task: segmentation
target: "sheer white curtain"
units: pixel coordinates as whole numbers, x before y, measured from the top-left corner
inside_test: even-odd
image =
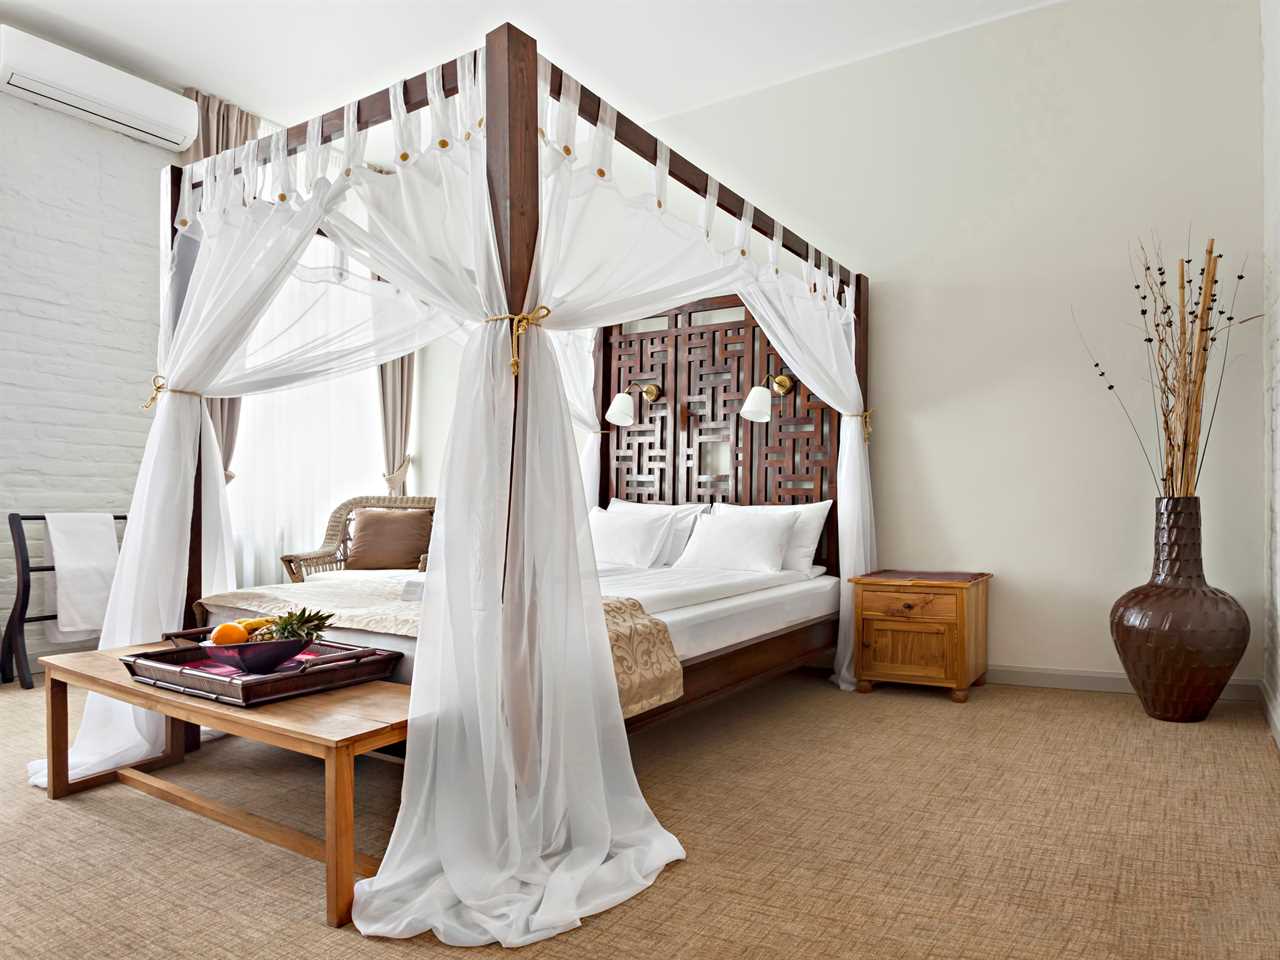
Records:
[[[318,548],[327,518],[337,504],[352,496],[383,493],[378,384],[375,369],[362,369],[298,386],[244,397],[238,441],[238,480],[228,487],[238,578],[241,587],[284,581],[280,555]],[[316,240],[304,253],[299,266],[308,269],[306,282],[288,282],[259,321],[245,346],[250,354],[281,338],[294,350],[304,345],[299,337],[331,337],[348,327],[355,313],[376,308],[374,299],[336,284],[347,267],[329,241]],[[295,322],[300,316],[308,317],[301,330]]]
[[[542,193],[535,266],[523,313],[547,316],[518,339],[518,391],[506,326],[482,320],[509,310],[499,283],[484,171],[483,132],[470,115],[434,117],[425,153],[405,131],[398,134],[410,157],[393,180],[359,180],[353,192],[370,210],[368,231],[338,210],[324,227],[349,253],[473,329],[463,363],[429,563],[414,680],[402,807],[378,876],[358,883],[353,918],[363,933],[407,937],[430,929],[447,943],[523,945],[577,925],[582,917],[620,902],[646,886],[683,849],[649,812],[633,774],[617,694],[573,436],[571,397],[584,398],[585,351],[563,350],[570,333],[641,318],[667,307],[755,282],[761,270],[747,254],[745,238],[726,250],[713,244],[715,191],[697,225],[666,214],[664,163],[652,194],[628,197],[613,183],[613,110],[606,103],[585,144],[577,142],[579,86],[566,75],[558,104],[549,97],[547,63],[539,71]]]
[[[653,193],[625,193],[616,183],[613,133],[616,111],[602,103],[599,120],[582,145],[577,141],[579,85],[566,75],[558,103],[544,93],[541,126],[552,134],[544,159],[544,190],[537,264],[541,301],[552,309],[547,329],[595,327],[643,318],[669,306],[724,292],[738,293],[784,361],[815,394],[842,414],[840,453],[837,468],[837,513],[841,578],[860,575],[876,567],[875,539],[868,456],[862,430],[863,402],[854,364],[854,316],[850,298],[841,301],[826,262],[805,265],[802,276],[782,269],[780,225],[769,245],[767,263],[752,257],[752,207],[747,204],[730,237],[718,239],[716,210],[717,184],[712,179],[697,225],[674,214],[667,190],[668,148],[659,143]],[[853,688],[851,595],[842,590],[841,615],[833,680],[845,690]],[[595,375],[579,354],[559,349],[569,397],[585,397],[581,378]],[[545,92],[549,86],[549,69],[544,60],[540,80]]]
[[[560,368],[563,373],[563,385],[579,453],[579,468],[587,507],[597,504],[599,496],[600,460],[602,433],[598,415],[595,378],[595,356],[599,330],[559,330],[553,332],[550,339]]]
[[[259,196],[258,140],[185,169],[170,280],[163,302],[157,364],[159,389],[155,396],[155,418],[145,447],[98,648],[119,648],[181,627],[197,448],[202,468],[202,568],[204,592],[228,590],[236,584],[231,527],[218,443],[201,396],[233,396],[274,389],[375,365],[426,343],[438,332],[429,314],[396,292],[377,308],[355,313],[337,333],[307,335],[308,313],[295,320],[296,347],[286,338],[275,338],[255,347],[246,345],[259,319],[285,284],[312,280],[293,276],[301,256],[314,239],[325,211],[345,194],[347,179],[332,183],[318,173],[305,196],[294,189],[292,162],[286,158],[283,132],[269,139],[271,188]],[[163,731],[159,716],[91,693],[70,758],[70,777],[77,778],[141,759],[162,749]],[[28,764],[31,784],[45,786],[46,762]],[[193,168],[203,171],[198,211],[191,208]],[[354,144],[354,105],[348,111],[346,144]],[[236,165],[251,172],[247,177],[235,173]]]
[[[394,177],[355,177],[350,200],[326,219],[324,230],[358,260],[469,330],[438,499],[419,634],[401,810],[378,875],[357,884],[353,918],[363,933],[407,937],[430,929],[445,943],[520,945],[553,935],[639,891],[684,850],[650,813],[632,773],[585,517],[586,509],[559,371],[543,333],[536,326],[524,337],[518,406],[509,323],[488,321],[508,312],[492,228],[483,133],[482,64],[459,60],[460,95],[445,101],[438,70],[428,75],[431,110],[425,150],[417,132],[396,116],[397,152],[404,156]],[[393,111],[398,114],[399,88],[392,88]],[[366,227],[350,209],[359,204]]]
[[[837,514],[840,573],[842,580],[868,572],[876,568],[876,548],[869,462],[862,424],[863,399],[854,364],[854,318],[851,308],[840,303],[828,278],[818,282],[818,290],[778,271],[766,270],[753,279],[743,280],[735,289],[787,366],[823,401],[841,413],[840,439],[837,469]],[[853,627],[852,590],[844,589],[841,593],[840,619],[833,679],[842,689],[851,690],[857,685],[853,672]],[[770,258],[776,262],[780,236],[775,236]],[[740,226],[739,234],[749,242],[749,231]]]

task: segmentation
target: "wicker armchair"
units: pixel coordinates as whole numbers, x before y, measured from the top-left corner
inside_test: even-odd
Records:
[[[306,553],[282,555],[281,560],[292,583],[303,582],[308,574],[324,571],[335,571],[344,569],[351,537],[350,524],[356,508],[367,507],[390,509],[405,509],[435,511],[436,497],[396,496],[361,496],[349,499],[338,505],[332,513],[327,524],[322,547]],[[425,552],[419,562],[419,571],[426,569]]]

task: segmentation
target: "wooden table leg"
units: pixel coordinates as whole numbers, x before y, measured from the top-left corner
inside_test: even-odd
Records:
[[[193,725],[178,719],[165,716],[165,738],[164,751],[159,759],[166,765],[181,762],[184,758],[187,751],[187,735],[192,726],[196,728],[198,738],[199,725]]]
[[[68,794],[69,763],[68,754],[69,745],[68,730],[67,683],[54,678],[50,669],[45,670],[46,727],[47,737],[47,794],[50,799],[60,799]]]
[[[327,750],[325,761],[326,785],[325,807],[326,825],[325,833],[327,921],[330,926],[340,927],[350,922],[354,888],[354,755],[350,746]]]

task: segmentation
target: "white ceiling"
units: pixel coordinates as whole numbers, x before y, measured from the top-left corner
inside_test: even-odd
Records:
[[[0,20],[172,88],[190,85],[223,96],[271,120],[291,125],[482,45],[485,32],[507,19],[539,40],[539,50],[633,118],[643,121],[670,115],[1045,4],[1054,0],[569,0],[363,0],[204,0],[0,0]]]

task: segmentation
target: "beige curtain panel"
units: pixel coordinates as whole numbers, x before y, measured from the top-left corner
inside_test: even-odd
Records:
[[[384,457],[384,479],[387,483],[389,496],[404,496],[405,479],[410,463],[408,448],[411,420],[415,354],[408,354],[399,358],[381,364],[378,369],[380,404]]]
[[[227,149],[237,148],[258,136],[261,118],[231,103],[193,88],[185,88],[182,95],[197,102],[199,109],[199,131],[191,146],[181,154],[178,162],[183,165],[217,154]],[[230,469],[240,417],[241,398],[210,398],[207,403],[220,448],[225,480],[229,483],[236,476]]]
[[[235,476],[230,467],[234,451],[240,415],[241,399],[237,398],[210,398],[206,401],[215,434],[219,443],[225,481],[229,483]]]

